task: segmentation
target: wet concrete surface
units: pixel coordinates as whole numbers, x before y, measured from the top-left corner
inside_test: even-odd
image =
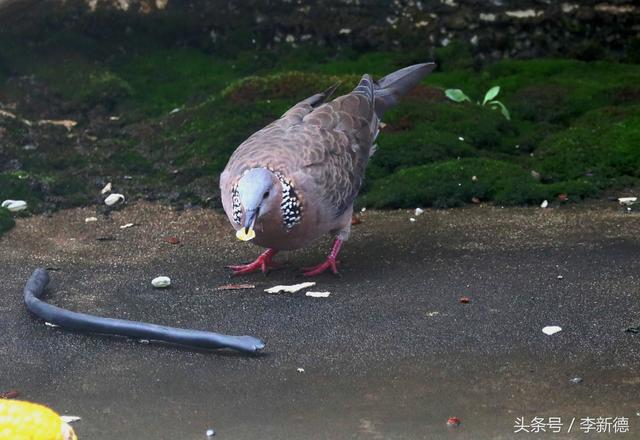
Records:
[[[214,428],[219,439],[403,439],[640,438],[640,336],[623,330],[640,322],[640,213],[625,214],[616,206],[604,202],[556,209],[479,207],[445,211],[428,210],[413,223],[410,211],[366,212],[341,254],[341,276],[322,275],[313,290],[331,291],[329,298],[308,298],[303,293],[274,295],[262,291],[269,286],[302,282],[297,268],[321,261],[331,244],[328,239],[309,249],[278,256],[285,267],[266,276],[256,274],[236,280],[256,284],[253,290],[219,291],[215,288],[230,282],[224,264],[250,261],[260,249],[236,240],[223,215],[207,210],[172,211],[160,205],[136,204],[89,224],[83,220],[96,212],[88,207],[18,220],[17,227],[0,239],[0,330],[0,391],[18,389],[23,399],[44,403],[63,413],[83,417],[75,426],[80,439],[204,439],[207,428]],[[81,334],[51,328],[28,313],[22,302],[22,286],[35,266],[54,267],[47,301],[76,311],[182,327],[258,336],[268,343],[263,355],[249,356],[229,351],[205,352],[154,343],[144,344],[122,338]],[[577,426],[584,417],[628,417],[629,434],[582,433]],[[563,417],[563,432],[538,434],[514,433],[516,417]],[[156,291],[149,283],[157,275],[171,276],[173,287]],[[560,325],[564,331],[548,337],[540,330],[547,325]],[[463,421],[459,428],[447,428],[446,420],[454,415]],[[180,245],[166,243],[168,236],[179,237]],[[461,296],[470,296],[470,304],[460,304]],[[569,382],[575,376],[583,378],[581,385]],[[566,432],[572,418],[576,419],[571,433]],[[120,230],[129,221],[137,226]]]

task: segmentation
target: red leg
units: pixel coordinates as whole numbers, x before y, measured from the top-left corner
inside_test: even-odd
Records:
[[[336,238],[333,245],[332,249],[325,262],[322,263],[316,266],[311,267],[303,268],[303,276],[315,276],[320,274],[330,268],[334,274],[338,274],[337,267],[337,263],[336,259],[341,247],[343,242],[340,238]]]
[[[226,266],[233,270],[232,276],[236,276],[241,275],[252,273],[261,270],[265,274],[268,272],[269,268],[273,266],[271,261],[278,251],[270,248],[264,252],[253,262],[248,264],[240,265]]]

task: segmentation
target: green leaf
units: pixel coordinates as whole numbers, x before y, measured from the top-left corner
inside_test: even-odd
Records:
[[[483,106],[493,99],[499,94],[500,90],[500,86],[494,86],[486,92],[483,102]]]
[[[458,89],[449,89],[445,90],[445,95],[451,100],[455,102],[460,102],[467,101],[471,102],[470,98],[463,93],[462,90]]]
[[[504,104],[497,100],[493,100],[488,103],[494,109],[499,108],[503,116],[508,120],[510,120],[510,114],[508,110]]]

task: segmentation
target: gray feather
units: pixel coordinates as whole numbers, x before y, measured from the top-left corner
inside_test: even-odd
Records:
[[[405,95],[419,84],[424,77],[436,68],[435,63],[424,63],[407,67],[394,72],[380,79],[375,86],[375,111],[379,118],[390,108],[398,103],[401,97]]]

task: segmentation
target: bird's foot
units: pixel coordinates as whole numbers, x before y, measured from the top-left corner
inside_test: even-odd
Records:
[[[316,276],[324,272],[329,268],[334,274],[338,274],[337,265],[338,262],[334,258],[328,257],[326,261],[318,265],[310,267],[306,267],[302,269],[303,271],[303,275],[307,277]]]
[[[322,263],[316,266],[311,267],[303,268],[303,275],[309,277],[318,275],[324,272],[329,268],[334,274],[338,274],[337,266],[338,262],[337,260],[337,256],[339,252],[343,241],[339,238],[335,239],[332,249],[325,262]]]
[[[243,275],[259,271],[260,269],[265,275],[270,268],[275,268],[276,266],[271,260],[277,251],[273,249],[269,249],[262,253],[254,262],[242,265],[236,265],[228,266],[226,267],[232,269],[232,276],[236,276]]]

